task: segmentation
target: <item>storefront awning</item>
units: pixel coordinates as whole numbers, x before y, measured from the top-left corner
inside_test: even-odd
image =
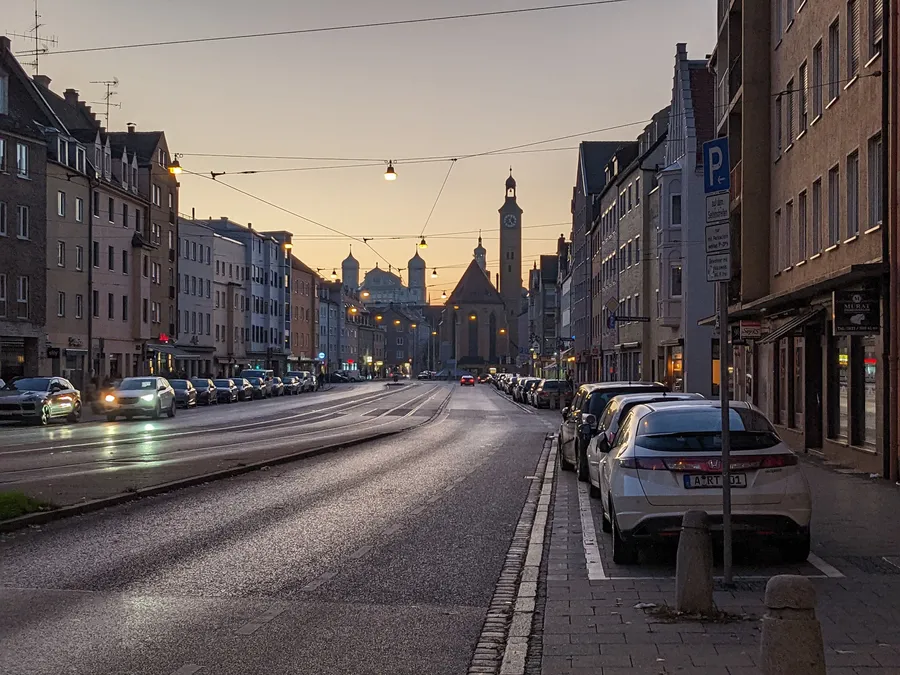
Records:
[[[789,335],[799,328],[819,318],[824,313],[824,309],[820,308],[794,317],[783,324],[778,328],[770,333],[759,342],[762,344],[768,344],[773,343]]]

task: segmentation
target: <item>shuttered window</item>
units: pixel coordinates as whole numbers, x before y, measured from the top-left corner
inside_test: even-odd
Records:
[[[847,77],[848,80],[858,75],[860,66],[860,33],[859,0],[850,0],[847,4]]]
[[[883,0],[870,0],[871,30],[870,57],[873,57],[881,51],[882,40],[883,36]]]
[[[806,130],[808,125],[808,100],[809,88],[808,67],[806,61],[799,67],[799,89],[798,94],[799,98],[798,113],[798,136]]]
[[[838,98],[840,89],[840,73],[839,69],[840,59],[840,29],[839,20],[837,19],[829,26],[828,51],[829,49],[828,66],[828,100],[832,101]]]

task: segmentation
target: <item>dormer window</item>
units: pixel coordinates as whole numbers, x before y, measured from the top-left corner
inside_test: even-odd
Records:
[[[132,191],[137,192],[138,180],[138,171],[135,158],[133,159],[131,170],[131,183]]]
[[[127,159],[127,154],[123,153],[122,159],[121,172],[121,179],[123,187],[128,188],[129,170]]]
[[[8,76],[0,71],[0,115],[9,115],[9,107],[8,100],[9,102],[8,87]]]
[[[57,136],[57,161],[62,164],[68,165],[68,142],[61,136]]]

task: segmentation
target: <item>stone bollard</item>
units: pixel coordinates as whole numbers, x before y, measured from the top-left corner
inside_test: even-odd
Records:
[[[815,615],[816,598],[815,589],[811,581],[803,576],[793,575],[777,575],[768,581],[765,593],[765,603],[767,610],[762,620],[762,628],[759,664],[762,675],[826,675],[823,638],[820,624]]]
[[[713,553],[707,513],[703,511],[689,511],[684,514],[677,552],[676,573],[676,592],[675,603],[677,611],[695,614],[705,614],[715,612],[713,598]]]

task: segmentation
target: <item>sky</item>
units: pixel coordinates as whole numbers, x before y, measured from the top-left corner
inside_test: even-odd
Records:
[[[54,50],[364,23],[561,4],[561,0],[157,0],[38,0],[43,33],[59,41],[40,61],[40,73],[49,76],[56,93],[72,87],[101,111],[105,87],[91,82],[118,79],[109,127],[120,131],[133,121],[139,130],[162,130],[186,170],[199,173],[302,168],[307,170],[224,176],[215,181],[184,173],[181,180],[180,211],[201,218],[225,216],[260,229],[294,232],[294,253],[310,266],[331,272],[352,249],[364,272],[376,264],[405,268],[423,229],[429,247],[419,252],[429,266],[428,289],[433,299],[453,286],[470,260],[481,229],[491,270],[497,266],[500,209],[510,165],[518,184],[518,201],[523,210],[523,280],[537,255],[555,252],[558,237],[571,231],[570,201],[576,174],[578,140],[634,140],[647,120],[670,101],[676,43],[687,42],[690,58],[703,58],[715,43],[715,0],[625,0],[617,4],[422,24],[128,50],[52,55]],[[34,0],[3,0],[0,33],[26,33],[34,23]],[[559,150],[483,156],[451,162],[404,164],[403,157],[462,156],[575,134],[575,138],[527,148]],[[375,237],[368,246],[337,235],[294,214],[356,237]],[[250,159],[248,155],[351,159],[356,161]],[[394,158],[398,181],[384,181],[384,162]],[[227,183],[291,212],[278,209],[217,183]],[[13,37],[14,51],[27,51],[33,43]],[[631,123],[635,125],[589,136],[584,132]],[[238,155],[242,158],[201,156],[212,154]]]

